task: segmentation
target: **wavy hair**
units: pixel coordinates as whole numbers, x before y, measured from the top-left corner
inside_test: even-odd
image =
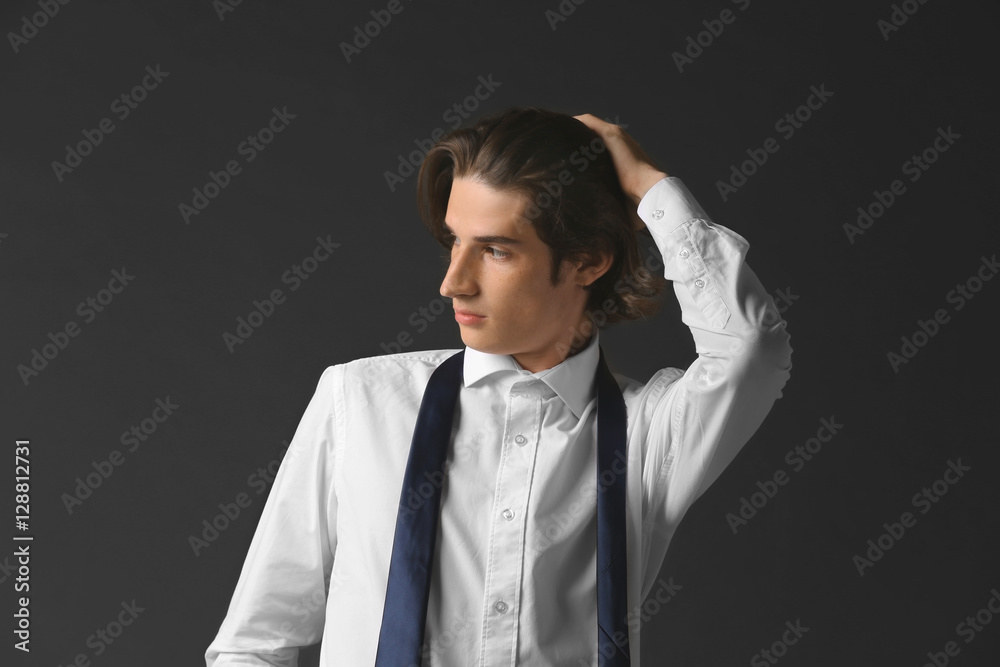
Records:
[[[417,184],[417,204],[420,217],[437,241],[446,249],[452,247],[443,223],[454,178],[472,178],[496,190],[524,195],[528,202],[523,215],[531,222],[539,238],[550,247],[552,260],[551,283],[557,285],[562,261],[591,260],[599,253],[610,253],[614,259],[610,269],[586,288],[589,292],[586,309],[591,312],[604,312],[602,324],[648,317],[658,309],[657,295],[664,289],[667,280],[645,268],[630,214],[631,203],[622,189],[609,152],[596,132],[572,116],[535,107],[514,107],[483,118],[469,127],[456,129],[441,138],[428,152],[420,168]]]

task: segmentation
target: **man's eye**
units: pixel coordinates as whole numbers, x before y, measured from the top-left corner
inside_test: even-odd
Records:
[[[494,247],[487,247],[484,249],[493,252],[493,258],[498,259],[503,259],[511,255],[509,254],[511,253],[502,251]]]

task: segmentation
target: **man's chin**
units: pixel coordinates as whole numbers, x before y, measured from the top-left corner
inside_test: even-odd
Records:
[[[492,354],[504,354],[504,346],[497,341],[486,335],[475,327],[471,327],[460,325],[461,338],[464,344],[471,348],[481,352]]]

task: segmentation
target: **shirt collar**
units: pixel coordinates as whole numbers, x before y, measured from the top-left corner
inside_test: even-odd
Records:
[[[515,373],[520,376],[536,378],[546,383],[566,404],[577,418],[581,417],[587,405],[595,395],[594,379],[599,359],[599,332],[596,328],[590,341],[584,349],[553,367],[533,374],[526,370],[510,355],[500,355],[483,352],[466,346],[465,351],[463,372],[464,386],[468,387],[493,374],[506,372]]]

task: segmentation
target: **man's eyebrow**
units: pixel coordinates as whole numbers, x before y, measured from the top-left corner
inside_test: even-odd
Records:
[[[494,244],[517,245],[521,243],[521,240],[501,235],[488,235],[484,236],[477,236],[472,239],[475,243],[490,244]],[[453,231],[447,223],[443,221],[443,226],[446,232],[452,235],[454,235]]]

